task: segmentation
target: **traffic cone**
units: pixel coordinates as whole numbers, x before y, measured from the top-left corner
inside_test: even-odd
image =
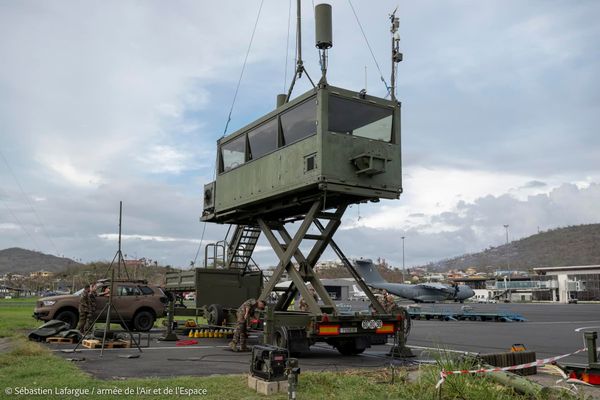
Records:
[[[188,337],[192,338],[193,336],[194,338],[194,333],[193,329],[190,329],[188,335]]]
[[[206,336],[206,332],[203,328],[200,332],[200,336],[201,338],[205,338]]]
[[[198,330],[196,330],[194,336],[195,338],[199,338],[200,336],[200,334]]]

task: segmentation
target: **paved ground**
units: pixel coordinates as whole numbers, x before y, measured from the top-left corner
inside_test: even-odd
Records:
[[[523,343],[529,349],[537,352],[538,358],[558,355],[571,352],[582,347],[582,333],[574,331],[581,327],[595,327],[600,331],[600,305],[510,304],[505,305],[475,304],[474,309],[487,311],[508,310],[520,313],[530,321],[519,323],[485,322],[473,322],[413,321],[413,328],[408,342],[422,359],[427,358],[426,353],[421,353],[422,348],[439,347],[449,349],[484,353],[508,350],[513,343]],[[72,349],[73,345],[50,345],[56,352],[66,358],[83,358],[86,360],[77,363],[82,369],[101,379],[119,379],[133,377],[228,374],[248,372],[249,366],[249,353],[233,353],[227,350],[227,339],[198,339],[199,345],[178,348],[174,342],[157,342],[157,332],[152,335],[151,345],[140,353],[135,349],[106,349],[101,359],[99,350],[82,349],[78,354],[64,353],[59,349]],[[300,363],[303,370],[339,370],[351,368],[374,368],[389,365],[390,360],[386,355],[389,345],[375,346],[360,356],[343,357],[334,349],[324,344],[312,346],[310,353],[302,357]],[[426,305],[421,308],[454,308],[462,305],[449,304],[445,305]],[[585,362],[585,355],[569,359],[570,361]],[[122,358],[129,354],[140,354],[139,358]],[[257,337],[251,337],[250,344],[259,342]]]
[[[228,339],[198,338],[199,345],[176,347],[174,342],[160,342],[153,339],[150,348],[142,348],[141,354],[136,348],[124,349],[105,349],[102,357],[100,357],[100,350],[80,348],[76,354],[62,351],[72,349],[75,345],[51,345],[58,355],[68,358],[84,358],[76,364],[87,372],[101,379],[115,379],[139,377],[191,375],[200,376],[218,374],[237,374],[249,371],[250,353],[233,353],[228,349]],[[318,344],[310,348],[311,352],[301,358],[301,368],[305,370],[329,370],[333,371],[354,368],[376,368],[390,365],[391,359],[385,355],[390,350],[387,345],[375,346],[361,356],[342,357],[334,348],[324,344]],[[394,364],[399,365],[413,364],[413,361],[394,360]],[[251,337],[249,344],[259,343],[257,337]],[[124,358],[128,355],[140,355],[140,358]]]
[[[583,347],[583,333],[574,331],[579,328],[595,327],[589,330],[600,331],[600,304],[571,304],[567,305],[547,304],[472,304],[474,310],[489,311],[509,311],[521,313],[529,321],[520,323],[484,322],[474,322],[466,321],[454,322],[413,320],[413,327],[409,339],[409,344],[415,346],[438,347],[482,353],[508,350],[514,343],[522,343],[530,350],[536,351],[538,358],[566,354]],[[422,309],[460,308],[460,305],[423,305]],[[566,361],[585,362],[587,355],[581,354]]]

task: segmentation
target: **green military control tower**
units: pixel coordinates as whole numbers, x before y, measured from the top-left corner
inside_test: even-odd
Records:
[[[304,74],[313,83],[303,65],[301,53],[300,0],[296,0],[298,9],[296,72],[287,95],[277,95],[277,106],[275,110],[217,142],[216,180],[204,186],[204,208],[201,219],[206,222],[233,224],[236,228],[232,236],[224,241],[223,270],[239,271],[240,280],[251,272],[252,255],[261,233],[265,236],[280,262],[260,294],[260,300],[268,300],[278,291],[277,303],[271,306],[264,325],[265,341],[293,350],[303,349],[318,341],[327,341],[344,354],[358,354],[380,338],[387,340],[387,335],[400,335],[402,344],[404,328],[402,316],[388,314],[333,240],[346,208],[353,204],[399,198],[402,191],[400,104],[395,97],[395,70],[403,55],[399,51],[398,18],[392,13],[392,78],[388,99],[371,96],[364,90],[358,92],[330,86],[326,80],[328,49],[332,48],[331,5],[321,3],[315,7],[316,41],[320,59],[321,77],[313,89],[293,99],[291,95],[296,80]],[[313,269],[328,245],[334,250],[371,301],[375,310],[371,315],[346,315],[338,309]],[[290,311],[290,306],[299,294],[305,302],[308,310]],[[285,273],[293,282],[283,290],[276,286]],[[299,221],[299,226],[291,233],[286,226]],[[310,243],[308,253],[301,249],[304,240]],[[311,293],[306,284],[312,285],[316,293]],[[173,282],[174,289],[182,286]]]

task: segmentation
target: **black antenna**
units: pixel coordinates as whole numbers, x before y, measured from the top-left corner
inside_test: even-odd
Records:
[[[399,19],[396,15],[397,7],[390,15],[390,19],[391,25],[390,31],[392,34],[392,65],[391,76],[390,95],[392,101],[396,101],[396,78],[397,64],[403,60],[403,54],[399,50],[400,36],[398,32],[399,26]]]
[[[134,337],[128,326],[115,306],[113,300],[115,277],[115,259],[117,259],[117,279],[120,279],[120,266],[123,262],[123,268],[127,277],[127,280],[130,280],[124,261],[121,246],[122,216],[122,201],[120,201],[119,210],[119,224],[118,249],[105,274],[105,278],[110,270],[110,289],[108,293],[108,301],[90,326],[87,331],[83,333],[82,337],[75,347],[71,352],[75,352],[87,335],[91,332],[102,314],[106,311],[106,317],[101,349],[100,356],[102,358],[107,336],[110,326],[111,318],[111,309],[115,312],[118,317],[122,327],[124,327],[130,338],[140,352],[142,351],[138,342]]]
[[[297,15],[296,38],[296,51],[297,55],[296,66],[296,70],[292,81],[286,97],[286,103],[289,101],[295,84],[297,79],[301,78],[303,72],[304,72],[314,88],[316,86],[310,77],[303,64],[302,55],[301,25],[301,0],[297,0]]]

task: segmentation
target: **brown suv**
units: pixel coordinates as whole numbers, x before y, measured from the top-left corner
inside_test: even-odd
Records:
[[[149,331],[153,326],[156,319],[164,316],[168,299],[160,287],[149,285],[144,281],[135,281],[115,281],[112,300],[114,307],[111,311],[111,322],[123,325],[114,311],[116,309],[130,330],[141,331]],[[78,309],[80,297],[83,288],[73,294],[48,297],[42,298],[37,301],[33,316],[39,320],[48,321],[53,319],[68,322],[73,330],[77,325],[79,317]],[[110,285],[110,280],[99,280],[97,284],[96,295],[96,311],[95,318],[102,312],[97,322],[106,322],[106,312],[104,308],[108,301],[108,289]]]

